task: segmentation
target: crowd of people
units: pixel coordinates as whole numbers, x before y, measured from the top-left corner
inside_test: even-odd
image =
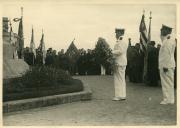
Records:
[[[136,43],[135,46],[131,46],[131,41],[129,38],[129,45],[127,51],[127,61],[126,76],[128,76],[130,82],[139,83],[143,82],[143,81],[144,73],[143,75],[144,67],[144,53],[140,47],[140,43]],[[161,46],[159,43],[156,48],[155,45],[155,41],[151,41],[148,45],[147,51],[148,55],[147,64],[147,71],[146,80],[149,85],[158,85],[158,82],[160,78],[158,68],[158,60],[159,50]]]
[[[161,44],[157,44],[157,46],[155,41],[151,41],[148,45],[147,52],[148,56],[147,63],[147,70],[146,79],[144,82],[144,73],[143,75],[144,67],[144,53],[140,47],[140,43],[136,43],[133,47],[131,44],[131,40],[129,37],[129,45],[127,49],[127,62],[126,73],[126,77],[128,76],[130,82],[137,83],[147,82],[145,83],[151,86],[155,86],[159,85],[160,77],[159,70],[158,65],[159,67],[159,60],[158,62],[159,55],[159,51],[161,47]],[[174,56],[175,62],[176,60],[176,51],[175,49]],[[174,78],[176,79],[176,71],[175,69],[175,74]],[[176,86],[176,80],[175,82],[175,88]]]
[[[143,75],[144,59],[144,54],[140,48],[140,44],[138,43],[135,44],[135,46],[132,46],[130,41],[129,40],[129,45],[127,51],[127,63],[126,72],[126,76],[128,75],[130,83],[131,82],[139,83],[143,82]]]

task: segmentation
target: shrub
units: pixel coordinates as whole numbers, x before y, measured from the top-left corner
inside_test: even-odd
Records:
[[[41,67],[33,67],[21,77],[17,78],[14,78],[3,82],[3,101],[15,100],[29,98],[45,96],[58,94],[62,94],[80,91],[84,90],[83,89],[83,85],[81,81],[79,80],[74,79],[67,73],[63,70],[45,66]]]
[[[65,72],[64,70],[60,69],[53,68],[51,67],[42,66],[40,67],[35,67],[31,68],[31,70],[25,73],[22,77],[17,80],[20,81],[15,83],[19,83],[25,85],[27,87],[40,87],[51,86],[55,86],[61,84],[68,84],[66,85],[70,84],[71,80],[72,79],[70,75]]]

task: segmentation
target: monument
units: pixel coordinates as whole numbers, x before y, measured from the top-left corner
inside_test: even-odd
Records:
[[[2,33],[3,39],[3,79],[6,79],[18,77],[22,76],[22,74],[26,72],[29,68],[28,64],[22,59],[19,59],[17,54],[18,42],[18,38],[19,38],[17,34],[12,32],[11,22],[7,17],[3,17],[3,35]],[[9,29],[9,23],[10,25],[10,32]]]

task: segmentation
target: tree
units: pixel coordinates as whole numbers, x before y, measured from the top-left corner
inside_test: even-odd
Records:
[[[67,56],[64,54],[58,54],[56,64],[57,62],[57,67],[62,69],[66,71],[69,71],[70,65],[70,61],[68,57],[69,56]]]
[[[95,50],[92,50],[88,49],[88,51],[85,57],[85,61],[86,59],[85,63],[86,67],[87,75],[100,75],[101,74],[100,67],[100,66],[96,60]]]
[[[67,50],[65,54],[68,59],[70,63],[69,62],[70,65],[68,71],[73,75],[77,73],[77,61],[79,57],[79,52],[77,48],[74,43],[74,40],[73,40]]]
[[[83,49],[79,49],[79,57],[76,63],[79,76],[80,75],[86,75],[87,68],[86,61],[86,51]]]
[[[105,68],[106,70],[109,69],[110,63],[108,61],[110,57],[111,59],[112,55],[112,51],[109,46],[109,45],[104,38],[100,37],[99,36],[97,43],[95,47],[95,59],[97,63],[101,66],[101,74],[105,75],[105,71],[106,73]]]

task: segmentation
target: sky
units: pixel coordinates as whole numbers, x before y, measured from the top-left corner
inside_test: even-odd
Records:
[[[133,44],[138,43],[139,41],[139,27],[142,15],[145,9],[145,21],[147,29],[149,25],[149,19],[150,11],[152,11],[151,35],[151,39],[157,43],[161,43],[160,36],[160,29],[163,24],[167,25],[173,28],[173,33],[176,33],[176,5],[172,4],[117,4],[111,3],[107,4],[99,3],[90,3],[86,2],[80,3],[76,3],[57,1],[40,1],[11,2],[3,3],[2,14],[3,17],[7,17],[11,19],[21,16],[21,7],[23,7],[23,22],[24,30],[25,46],[29,46],[30,44],[32,27],[33,25],[34,31],[35,44],[37,48],[39,45],[43,28],[46,49],[50,47],[58,51],[62,49],[67,49],[73,39],[75,38],[74,42],[77,48],[93,49],[99,37],[104,37],[112,49],[115,43],[115,28],[125,28],[125,32],[124,41],[128,42],[128,38],[131,38]],[[12,26],[15,33],[17,33],[18,29],[18,23],[13,22]]]

